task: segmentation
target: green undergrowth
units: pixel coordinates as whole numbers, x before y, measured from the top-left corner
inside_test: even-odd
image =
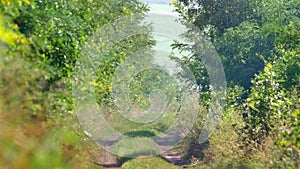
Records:
[[[178,169],[178,166],[176,166],[167,162],[162,159],[158,157],[153,157],[149,158],[144,158],[134,159],[127,162],[122,165],[122,169]]]

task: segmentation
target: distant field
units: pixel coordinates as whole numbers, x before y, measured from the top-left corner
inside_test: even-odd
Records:
[[[172,12],[174,8],[170,5],[169,4],[170,0],[144,0],[142,1],[146,3],[149,5],[150,9],[149,15],[151,15],[151,19],[154,23],[154,30],[153,34],[155,39],[157,43],[155,47],[154,48],[157,52],[155,56],[155,62],[160,64],[161,66],[163,65],[167,67],[175,67],[174,62],[173,64],[167,56],[173,52],[176,56],[180,58],[182,57],[177,50],[172,50],[171,44],[173,44],[174,40],[180,40],[179,36],[173,36],[176,35],[180,35],[184,30],[184,26],[181,26],[175,21],[178,16],[176,12]]]
[[[142,0],[143,2],[147,3],[151,4],[149,3],[154,4],[168,4],[173,0]]]
[[[151,3],[147,4],[149,5],[151,12],[167,12],[171,13],[174,8],[168,4],[162,4]]]

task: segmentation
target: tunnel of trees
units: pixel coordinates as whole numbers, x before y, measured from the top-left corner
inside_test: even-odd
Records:
[[[226,101],[224,111],[216,130],[205,143],[199,145],[198,136],[203,124],[203,117],[207,114],[210,104],[210,80],[203,62],[195,55],[183,56],[180,63],[184,63],[193,73],[200,93],[199,110],[199,118],[191,131],[179,144],[176,148],[183,153],[183,158],[193,164],[186,166],[193,168],[300,168],[300,0],[177,0],[170,3],[179,15],[178,22],[187,25],[193,24],[210,40],[218,53],[223,64],[227,82]],[[72,90],[73,75],[77,61],[84,46],[97,30],[121,17],[136,14],[143,16],[149,9],[147,5],[138,0],[0,0],[0,168],[8,169],[45,168],[103,168],[96,162],[99,158],[99,147],[90,139],[78,122],[73,103]],[[113,104],[111,100],[113,75],[124,60],[142,46],[150,49],[155,43],[149,26],[149,32],[130,37],[112,46],[98,67],[94,83],[98,104]],[[148,98],[155,87],[167,90],[167,95],[175,99],[170,102],[175,104],[179,93],[174,92],[177,87],[172,78],[158,70],[141,72],[131,81],[129,97],[138,109],[145,109],[149,107]],[[171,123],[175,123],[175,114],[171,109],[158,122],[144,126],[139,123],[130,122],[114,112],[105,115],[112,126],[125,135],[138,138],[152,137],[166,131]],[[171,168],[175,166],[167,163],[158,156],[148,161],[137,161],[118,158],[125,168]],[[194,45],[174,42],[172,48],[193,53]],[[122,146],[127,140],[118,141],[115,146]],[[139,154],[139,149],[124,153]],[[152,64],[150,52],[147,63]],[[105,48],[109,44],[98,44]],[[190,42],[194,39],[185,36]]]

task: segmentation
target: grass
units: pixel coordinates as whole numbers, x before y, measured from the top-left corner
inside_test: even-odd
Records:
[[[124,157],[128,157],[133,158],[143,156],[151,156],[156,155],[160,153],[159,148],[155,142],[151,139],[150,138],[138,137],[123,137],[123,138],[112,146],[112,151],[120,156]]]
[[[125,118],[120,114],[115,112],[106,119],[113,128],[124,135],[120,140],[112,145],[111,150],[120,157],[119,161],[122,163],[129,160],[133,158],[139,157],[152,156],[160,154],[160,150],[156,142],[151,138],[163,134],[167,130],[174,125],[177,118],[176,113],[165,113],[156,121],[152,123],[148,123],[144,124],[131,121]]]
[[[129,136],[133,136],[132,133],[139,133],[138,136],[142,136],[144,135],[149,138],[149,134],[150,132],[152,136],[156,136],[161,134],[168,129],[174,125],[177,118],[177,117],[176,113],[171,112],[167,112],[165,113],[159,118],[154,122],[150,123],[138,123],[127,119],[120,114],[115,112],[110,115],[110,116],[106,118],[107,122],[117,131],[124,134],[129,134]],[[145,134],[141,134],[141,132],[145,132]]]
[[[162,159],[158,157],[153,157],[149,158],[140,158],[131,160],[127,162],[122,165],[122,169],[178,169],[178,167],[174,165],[169,163]]]

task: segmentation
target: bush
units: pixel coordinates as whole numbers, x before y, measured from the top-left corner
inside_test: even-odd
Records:
[[[94,154],[98,154],[98,147],[84,135],[78,124],[73,124],[76,119],[73,109],[70,87],[72,72],[81,47],[95,29],[123,15],[146,11],[146,7],[137,1],[75,1],[40,1],[18,0],[0,0],[0,34],[5,36],[0,37],[0,112],[0,168],[81,168],[103,168],[96,165],[97,161]]]

